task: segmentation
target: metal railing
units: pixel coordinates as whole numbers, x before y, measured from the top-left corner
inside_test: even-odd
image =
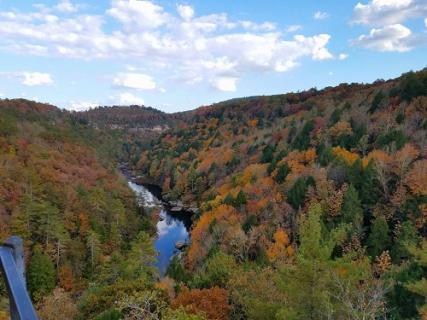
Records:
[[[12,320],[37,320],[38,318],[26,288],[25,273],[23,242],[21,238],[12,235],[4,244],[0,245],[0,268],[4,278],[10,301],[10,314]]]

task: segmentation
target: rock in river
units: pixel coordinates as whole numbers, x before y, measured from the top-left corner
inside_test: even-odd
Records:
[[[175,244],[176,249],[180,250],[184,249],[187,245],[184,241],[177,241]]]

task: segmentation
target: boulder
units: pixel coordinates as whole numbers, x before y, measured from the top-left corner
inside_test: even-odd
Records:
[[[180,250],[184,249],[187,245],[186,242],[182,241],[177,241],[175,244],[176,249]]]

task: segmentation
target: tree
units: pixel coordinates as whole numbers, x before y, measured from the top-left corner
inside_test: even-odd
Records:
[[[279,314],[279,319],[322,319],[324,311],[328,306],[330,302],[330,297],[328,296],[327,289],[330,277],[329,270],[330,259],[334,246],[334,242],[330,239],[324,239],[322,235],[322,229],[320,219],[322,212],[320,204],[316,204],[309,208],[308,216],[303,218],[299,227],[299,238],[300,244],[296,256],[296,265],[291,267],[284,267],[281,271],[282,274],[280,283],[283,290],[288,299],[288,304],[283,307]]]
[[[342,210],[342,221],[345,223],[352,223],[354,228],[360,232],[363,224],[363,209],[362,209],[357,190],[355,189],[353,185],[350,185],[344,195],[343,199]]]
[[[181,307],[188,313],[193,314],[204,314],[208,319],[219,320],[228,319],[231,307],[228,301],[228,295],[227,290],[221,288],[215,287],[208,289],[190,289],[183,287],[177,297],[172,302],[172,306],[175,310]]]
[[[380,106],[382,102],[386,96],[384,94],[382,90],[380,90],[375,96],[373,100],[370,109],[369,107],[369,112],[373,113],[373,112],[377,111],[377,110]]]
[[[124,277],[128,279],[135,279],[141,277],[151,279],[156,276],[156,271],[153,265],[155,261],[157,253],[156,252],[151,239],[149,235],[145,232],[140,232],[134,241],[132,242],[130,251],[127,258],[124,262]]]
[[[280,184],[284,182],[287,176],[290,172],[290,169],[287,163],[284,164],[279,166],[277,170],[277,175],[276,173],[275,181]]]
[[[216,252],[213,256],[208,258],[204,265],[199,272],[195,276],[192,285],[199,288],[207,288],[211,287],[216,286],[224,288],[227,286],[229,278],[230,278],[237,267],[237,265],[233,257],[221,252]]]
[[[40,301],[42,298],[51,293],[51,291],[55,288],[56,276],[54,265],[50,258],[46,254],[42,253],[40,248],[35,248],[34,253],[32,257],[28,268],[27,275],[28,288],[30,293],[32,297],[35,301]]]
[[[371,257],[374,258],[380,255],[384,251],[388,249],[391,243],[388,224],[386,220],[383,216],[379,216],[375,218],[372,224],[370,233],[367,240],[368,252]]]
[[[289,191],[287,195],[287,202],[296,210],[302,206],[304,204],[307,190],[308,186],[304,177],[299,177],[295,182],[291,189]]]
[[[422,278],[406,285],[406,288],[412,292],[415,293],[424,298],[424,303],[418,308],[421,319],[427,318],[427,278],[425,272]],[[408,248],[409,252],[414,256],[416,263],[420,265],[425,270],[427,267],[427,240],[424,239],[419,247],[413,245],[409,245]]]
[[[234,206],[238,208],[246,204],[247,202],[246,194],[242,191],[244,190],[240,190],[237,195],[235,200],[234,201]]]
[[[299,235],[300,245],[296,255],[295,265],[291,266],[287,265],[283,266],[281,270],[280,287],[285,296],[286,304],[276,313],[276,319],[290,320],[295,319],[356,319],[360,320],[375,319],[384,315],[384,304],[385,290],[382,281],[373,276],[369,260],[365,258],[357,259],[351,254],[332,260],[332,254],[336,245],[341,242],[346,232],[344,228],[339,227],[328,233],[322,227],[321,219],[322,211],[320,204],[314,204],[309,208],[308,216],[303,217],[299,227]]]
[[[263,150],[261,159],[261,163],[269,163],[273,160],[273,156],[275,149],[273,146],[269,145],[267,145]]]
[[[66,292],[62,289],[58,288],[53,291],[53,293],[48,296],[43,298],[43,300],[38,307],[38,314],[42,320],[46,320],[69,319],[74,319],[78,315],[78,311],[77,307],[74,303],[72,298],[69,293]]]

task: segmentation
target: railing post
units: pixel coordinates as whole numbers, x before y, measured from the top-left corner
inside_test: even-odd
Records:
[[[0,270],[2,271],[8,292],[10,303],[10,315],[12,320],[37,320],[37,316],[26,288],[25,271],[23,240],[16,236],[11,236],[2,246],[0,243]]]
[[[21,280],[25,287],[26,287],[25,269],[24,256],[23,241],[20,237],[14,236],[9,237],[4,244],[12,248],[12,253],[16,266],[18,275],[20,276]],[[20,320],[19,314],[17,308],[15,301],[11,301],[14,299],[10,299],[10,312],[11,320]]]
[[[21,279],[25,286],[26,286],[25,268],[24,258],[24,254],[23,241],[20,237],[16,236],[12,236],[6,240],[5,244],[13,249],[12,251],[18,274],[20,275]]]

